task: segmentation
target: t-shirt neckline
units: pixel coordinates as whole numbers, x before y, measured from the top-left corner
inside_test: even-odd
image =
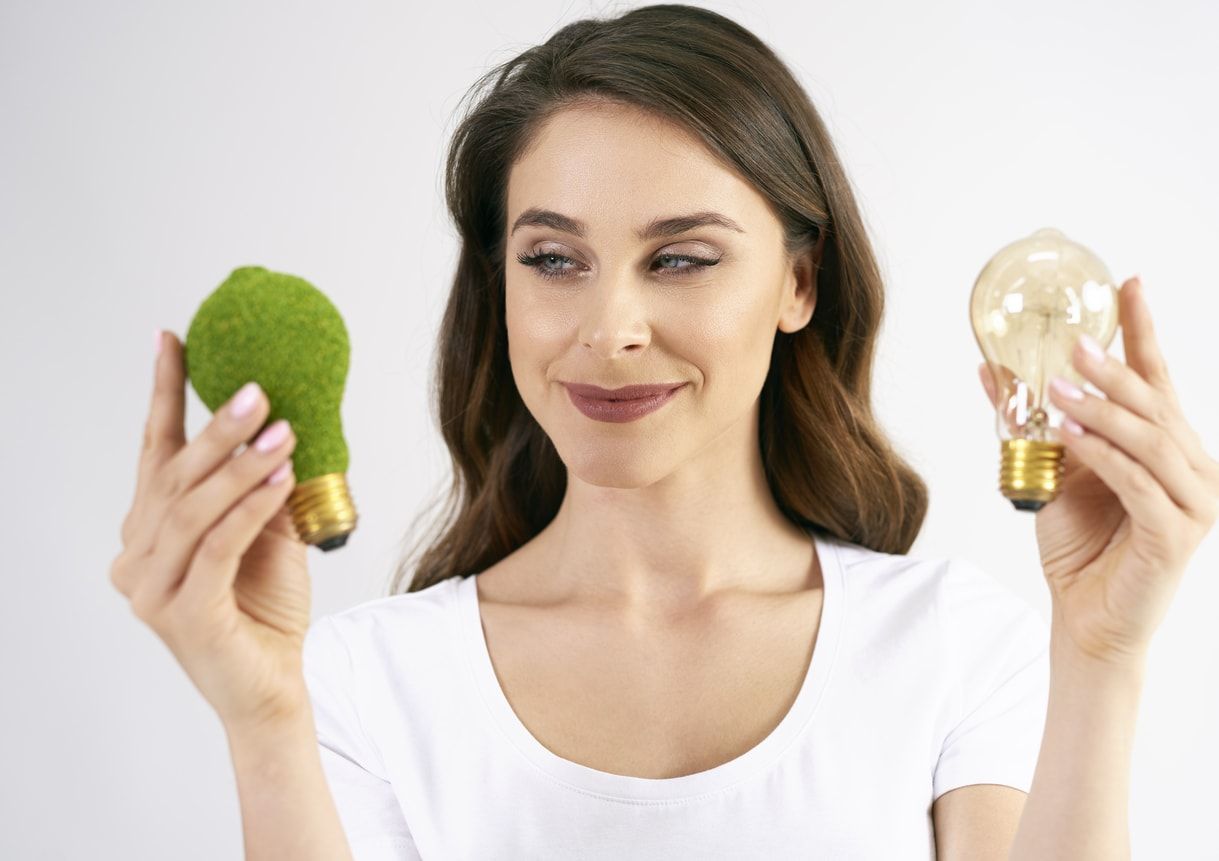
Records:
[[[538,769],[571,789],[626,801],[671,801],[722,790],[772,765],[788,750],[811,722],[824,693],[838,650],[846,598],[846,585],[836,539],[810,530],[822,569],[823,597],[819,626],[809,666],[793,704],[775,728],[761,742],[730,761],[696,773],[668,778],[649,778],[605,772],[559,756],[536,739],[513,710],[496,677],[482,627],[476,588],[476,575],[452,577],[453,610],[457,613],[458,632],[475,687],[491,718],[515,749]]]

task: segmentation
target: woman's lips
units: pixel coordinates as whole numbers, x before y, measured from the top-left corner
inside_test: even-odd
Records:
[[[640,384],[624,386],[616,389],[606,389],[595,385],[560,381],[569,389],[588,399],[607,400],[627,400],[654,396],[681,386],[685,383],[681,381],[659,384]]]
[[[661,387],[627,387],[613,392],[616,396],[624,392],[633,394],[643,391],[643,396],[617,400],[613,400],[603,397],[592,397],[583,393],[591,390],[595,392],[603,392],[607,390],[577,384],[563,383],[572,402],[584,415],[595,420],[616,423],[633,421],[658,409],[673,399],[686,383],[680,383],[671,388]]]

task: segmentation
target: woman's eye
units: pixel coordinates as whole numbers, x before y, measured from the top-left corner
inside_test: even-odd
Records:
[[[575,263],[569,257],[553,253],[543,253],[531,255],[519,253],[516,258],[522,264],[532,268],[541,276],[547,278],[565,278],[569,272],[574,271],[576,267],[553,267],[546,264],[551,261],[561,263]],[[683,275],[701,270],[717,264],[719,259],[709,260],[686,255],[663,254],[656,257],[654,261],[670,261],[676,264],[683,262],[689,265],[660,265],[653,268],[677,272]]]
[[[572,263],[571,259],[564,256],[551,253],[545,253],[533,255],[528,255],[521,253],[517,258],[521,263],[535,269],[541,275],[545,277],[562,277],[561,273],[571,269],[560,269],[552,268],[546,265],[549,261],[560,261],[568,263]]]

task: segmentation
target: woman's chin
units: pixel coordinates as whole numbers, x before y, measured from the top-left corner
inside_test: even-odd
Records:
[[[581,451],[574,457],[569,457],[560,452],[560,456],[567,467],[569,477],[574,476],[587,485],[617,489],[635,489],[649,486],[664,478],[672,469],[672,464],[669,460],[644,456],[636,446],[634,451],[614,452],[604,449],[597,451]]]

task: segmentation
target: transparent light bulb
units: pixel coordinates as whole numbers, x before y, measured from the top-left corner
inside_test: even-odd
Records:
[[[1107,348],[1118,327],[1118,292],[1108,269],[1094,253],[1052,228],[1044,228],[999,250],[986,264],[976,280],[970,299],[970,316],[975,336],[997,387],[996,428],[1001,443],[1000,491],[1019,510],[1036,511],[1056,497],[1063,470],[1064,449],[1059,437],[1063,414],[1049,399],[1049,381],[1057,374],[1083,387],[1085,381],[1075,369],[1072,358],[1074,346],[1084,332]]]

